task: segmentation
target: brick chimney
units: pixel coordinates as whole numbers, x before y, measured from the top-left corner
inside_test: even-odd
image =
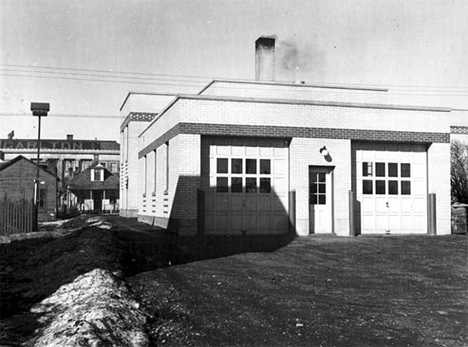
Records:
[[[275,37],[261,37],[256,40],[255,44],[256,70],[256,80],[263,81],[274,81],[275,73]]]
[[[73,134],[67,134],[67,141],[73,141]]]

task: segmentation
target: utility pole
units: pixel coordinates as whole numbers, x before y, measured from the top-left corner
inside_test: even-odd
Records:
[[[49,103],[31,102],[31,109],[33,116],[38,116],[38,127],[37,150],[36,175],[34,182],[34,210],[33,227],[33,231],[38,231],[38,217],[39,205],[38,207],[39,201],[39,187],[40,179],[39,181],[40,169],[39,163],[40,159],[40,149],[41,141],[40,143],[41,125],[41,117],[46,117],[50,108]]]

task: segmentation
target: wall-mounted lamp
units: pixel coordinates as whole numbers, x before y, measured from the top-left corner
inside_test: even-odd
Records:
[[[329,151],[327,149],[325,145],[324,146],[320,148],[319,152],[325,157],[329,155]]]

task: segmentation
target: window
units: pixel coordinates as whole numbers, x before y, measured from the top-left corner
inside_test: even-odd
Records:
[[[144,178],[144,185],[143,196],[146,196],[147,188],[148,169],[147,161],[147,157],[146,154],[143,158],[144,162],[144,172],[143,170]]]
[[[46,196],[47,191],[45,187],[39,187],[38,205],[39,209],[40,208],[46,209],[47,207],[47,201]]]
[[[103,169],[94,169],[92,170],[91,179],[93,181],[104,181],[104,173]]]
[[[117,171],[117,163],[113,162],[111,162],[110,165],[110,169],[112,173],[116,173]]]
[[[156,195],[157,187],[157,152],[156,148],[153,152],[154,158],[154,184],[153,195]]]
[[[235,193],[244,193],[248,194],[259,193],[271,193],[271,159],[237,158],[216,158],[216,191],[219,193],[224,193],[228,192]]]
[[[373,181],[371,180],[363,180],[363,194],[373,194]]]
[[[373,174],[373,163],[371,162],[363,162],[362,165],[363,174],[362,175],[363,177],[372,176]]]
[[[169,150],[169,142],[166,142],[165,145],[165,194],[167,194],[169,190]]]
[[[311,172],[310,183],[310,187],[309,191],[310,197],[309,197],[311,205],[322,205],[326,204],[326,173],[322,172]]]
[[[392,162],[388,163],[383,163],[379,162],[375,163],[369,162],[362,162],[362,194],[367,195],[371,194],[384,195],[411,195],[411,182],[410,178],[411,174],[411,164],[407,163],[396,163]],[[373,167],[375,167],[375,175],[379,179],[373,179]]]

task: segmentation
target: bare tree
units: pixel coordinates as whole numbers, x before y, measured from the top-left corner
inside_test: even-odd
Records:
[[[459,141],[453,140],[451,143],[451,193],[452,203],[457,202],[468,203],[468,145],[463,143]]]

